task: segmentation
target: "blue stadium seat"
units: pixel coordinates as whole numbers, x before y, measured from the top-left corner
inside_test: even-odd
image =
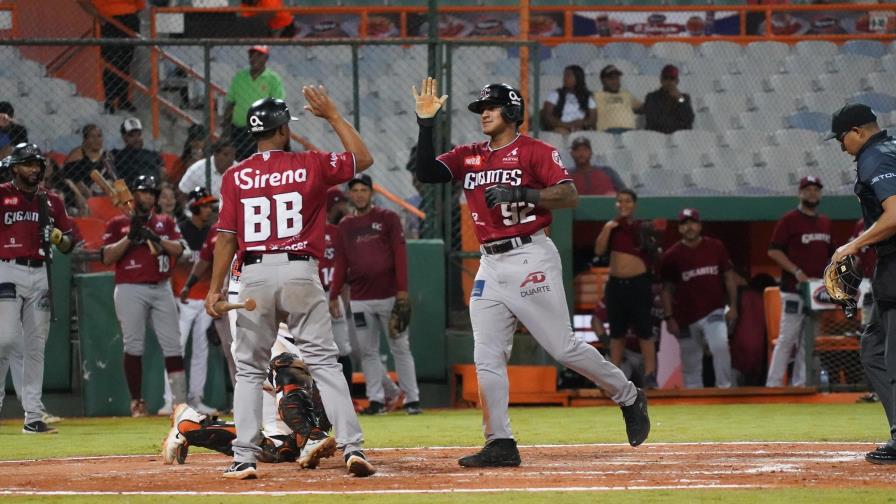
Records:
[[[881,42],[870,40],[851,40],[844,43],[840,48],[840,52],[844,54],[849,54],[865,56],[871,58],[878,58],[882,57],[888,53],[887,47]]]
[[[624,42],[609,43],[604,47],[602,53],[604,58],[615,59],[624,59],[633,62],[637,62],[642,59],[647,57],[647,49],[644,45],[640,44]]]
[[[798,112],[787,117],[787,123],[790,128],[795,128],[806,129],[821,132],[826,132],[830,131],[831,121],[831,115],[819,112]]]
[[[867,92],[853,95],[850,101],[854,103],[861,103],[870,107],[877,112],[887,113],[896,110],[896,96],[874,92]]]

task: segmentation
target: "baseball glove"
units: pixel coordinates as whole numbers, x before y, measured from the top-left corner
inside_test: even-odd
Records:
[[[825,269],[823,277],[825,288],[832,302],[841,306],[848,319],[854,317],[857,309],[857,296],[862,277],[857,258],[853,256],[849,256],[836,263],[830,263]]]
[[[397,299],[393,307],[389,321],[390,337],[396,338],[408,328],[411,316],[411,306],[409,300]]]

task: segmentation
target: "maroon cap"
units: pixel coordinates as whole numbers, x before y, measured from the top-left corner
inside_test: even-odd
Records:
[[[677,79],[679,75],[679,69],[674,65],[668,64],[663,67],[661,71],[661,79]]]
[[[678,219],[679,223],[683,223],[687,220],[693,220],[696,222],[700,222],[700,216],[699,212],[695,209],[691,208],[684,208],[679,214]]]
[[[337,186],[329,188],[326,194],[327,210],[328,212],[336,205],[341,202],[348,201],[343,191]]]
[[[814,176],[804,176],[800,181],[799,185],[799,189],[803,189],[810,185],[815,185],[820,189],[824,187],[819,177]]]

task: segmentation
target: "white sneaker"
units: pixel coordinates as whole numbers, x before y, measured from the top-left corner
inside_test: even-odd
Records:
[[[318,466],[321,459],[328,458],[334,455],[336,450],[337,444],[335,438],[330,435],[325,438],[317,440],[308,440],[302,450],[298,462],[302,468],[314,469]]]
[[[45,411],[42,415],[42,421],[47,424],[53,424],[62,422],[63,418],[55,415],[51,413]]]
[[[198,413],[210,416],[220,416],[223,414],[215,408],[205,405],[200,401],[190,403],[190,407]]]
[[[165,465],[172,465],[175,461],[179,464],[184,464],[187,456],[189,446],[185,438],[179,433],[178,426],[179,421],[186,416],[195,416],[195,412],[190,411],[190,407],[185,404],[179,404],[172,416],[172,425],[165,439],[162,444],[162,456]]]
[[[172,415],[173,411],[173,406],[171,402],[165,402],[163,406],[157,411],[157,415],[162,416],[168,416]]]

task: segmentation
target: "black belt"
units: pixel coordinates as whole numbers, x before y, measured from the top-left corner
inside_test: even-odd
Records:
[[[505,253],[526,244],[532,243],[532,237],[527,235],[512,238],[492,244],[484,244],[481,249],[488,254],[500,254]]]
[[[4,259],[0,260],[0,261],[5,262],[9,262],[7,263],[13,262],[18,265],[32,267],[36,268],[43,267],[45,261],[41,260],[33,260],[18,258],[14,259]]]
[[[247,253],[243,259],[243,266],[248,265],[256,264],[262,262],[263,258],[265,254],[255,253]],[[288,261],[308,261],[312,258],[310,255],[303,255],[292,253],[286,253]]]

